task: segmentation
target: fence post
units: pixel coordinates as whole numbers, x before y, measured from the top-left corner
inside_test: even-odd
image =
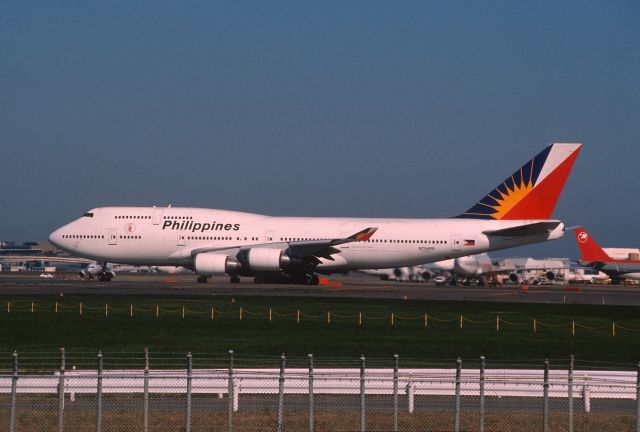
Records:
[[[233,350],[229,350],[228,354],[229,356],[228,382],[228,431],[231,432],[233,431],[233,415],[234,393],[234,380],[233,376],[234,360],[234,355]]]
[[[14,432],[15,426],[15,420],[17,404],[17,392],[18,370],[18,355],[15,350],[12,355],[12,374],[11,397],[10,417],[9,422],[9,432]]]
[[[573,407],[573,378],[574,360],[574,356],[570,355],[569,369],[568,374],[568,432],[573,432],[574,426],[574,421],[573,414],[574,416]]]
[[[313,358],[313,354],[308,354],[309,362],[309,387],[308,391],[309,397],[309,432],[313,432],[314,428],[314,373]]]
[[[455,393],[455,411],[454,432],[460,432],[460,411],[461,399],[460,395],[461,387],[461,367],[462,361],[460,357],[458,357],[456,363]]]
[[[185,428],[186,432],[190,432],[191,426],[191,419],[192,387],[192,354],[189,352],[187,355],[187,378],[186,401],[186,420]]]
[[[360,359],[360,432],[365,432],[365,358],[363,354]]]
[[[636,393],[636,432],[640,432],[640,363],[639,361],[637,368],[637,372]]]
[[[144,393],[143,398],[143,431],[148,432],[149,391],[149,350],[146,346],[144,349],[144,368],[143,389]]]
[[[479,390],[480,402],[479,400],[480,406],[480,419],[479,431],[484,432],[485,414],[485,356],[480,356],[480,379],[479,386],[480,386]]]
[[[279,376],[278,399],[278,405],[277,420],[276,431],[281,432],[282,430],[283,409],[284,397],[285,370],[285,363],[286,359],[283,353],[280,358],[280,372]]]
[[[408,411],[411,415],[414,411],[414,388],[413,386],[411,374],[409,374],[406,390],[407,395]]]
[[[398,382],[399,360],[399,356],[396,354],[394,354],[394,360],[393,383],[393,431],[396,432],[398,431]]]
[[[543,393],[543,432],[548,432],[549,408],[549,360],[545,358],[544,363],[544,370]]]
[[[582,394],[584,410],[585,413],[590,413],[591,411],[590,389],[588,381],[589,380],[589,376],[585,375],[584,378],[584,384],[582,390]]]
[[[96,432],[101,432],[102,414],[102,402],[103,368],[103,356],[101,350],[97,356],[97,373],[98,371],[97,380],[97,402],[96,425]]]
[[[65,354],[65,349],[63,346],[60,350],[60,368],[59,372],[58,395],[58,428],[59,432],[63,432],[64,428],[64,409],[65,401],[64,390],[66,361]]]

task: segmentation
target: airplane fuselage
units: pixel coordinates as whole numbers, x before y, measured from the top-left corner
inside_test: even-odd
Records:
[[[192,266],[196,253],[251,247],[286,248],[288,243],[343,238],[366,227],[376,227],[377,231],[370,239],[334,246],[339,252],[332,255],[331,259],[321,258],[316,270],[323,272],[344,272],[355,269],[382,268],[416,265],[559,238],[563,233],[563,224],[548,234],[509,237],[487,236],[483,232],[533,223],[537,220],[433,219],[394,219],[303,217],[277,217],[231,211],[197,208],[115,207],[93,209],[80,218],[60,228],[51,235],[52,242],[72,254],[100,261],[157,266]]]
[[[636,260],[616,260],[601,262],[603,261],[594,261],[580,260],[579,264],[584,266],[591,267],[606,274],[613,279],[627,279],[640,280],[640,261]]]

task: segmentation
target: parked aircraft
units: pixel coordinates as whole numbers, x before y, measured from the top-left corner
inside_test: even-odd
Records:
[[[389,280],[409,282],[423,282],[431,280],[439,276],[444,276],[446,280],[450,278],[454,265],[454,259],[450,259],[441,261],[414,266],[390,268],[386,269],[364,269],[357,272],[370,276],[378,277],[382,280]]]
[[[222,210],[194,208],[120,207],[96,208],[52,233],[49,239],[51,243],[70,253],[99,261],[157,266],[182,266],[194,270],[202,283],[210,276],[230,275],[232,282],[239,282],[239,276],[253,276],[258,281],[318,283],[318,274],[343,273],[358,269],[403,267],[557,239],[564,235],[564,225],[560,220],[549,219],[582,144],[555,144],[547,147],[464,213],[453,218],[437,219],[397,219],[298,217],[276,217]]]
[[[574,233],[582,256],[578,262],[582,265],[591,267],[608,275],[614,284],[618,284],[622,282],[626,279],[640,280],[640,260],[634,259],[624,260],[611,258],[583,228],[575,228]]]

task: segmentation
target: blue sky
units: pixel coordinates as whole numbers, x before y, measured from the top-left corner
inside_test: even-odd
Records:
[[[49,232],[90,208],[107,205],[177,205],[233,209],[278,215],[408,217],[448,217],[467,209],[509,174],[550,142],[584,142],[584,147],[554,214],[569,225],[582,224],[605,246],[640,246],[638,180],[640,176],[640,3],[632,1],[440,2],[177,2],[173,1],[39,2],[4,1],[0,6],[0,203],[0,240],[44,240]],[[572,237],[552,243],[515,250],[509,254],[543,256],[578,255]]]

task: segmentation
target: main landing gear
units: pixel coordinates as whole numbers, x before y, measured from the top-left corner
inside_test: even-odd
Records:
[[[113,276],[113,273],[109,270],[107,266],[107,262],[103,262],[102,264],[102,268],[100,272],[97,276],[99,281],[104,282],[110,282]]]
[[[112,275],[110,272],[103,272],[98,275],[98,281],[105,282],[110,282],[113,276]]]
[[[208,276],[198,276],[197,281],[197,283],[207,283],[208,279]]]

